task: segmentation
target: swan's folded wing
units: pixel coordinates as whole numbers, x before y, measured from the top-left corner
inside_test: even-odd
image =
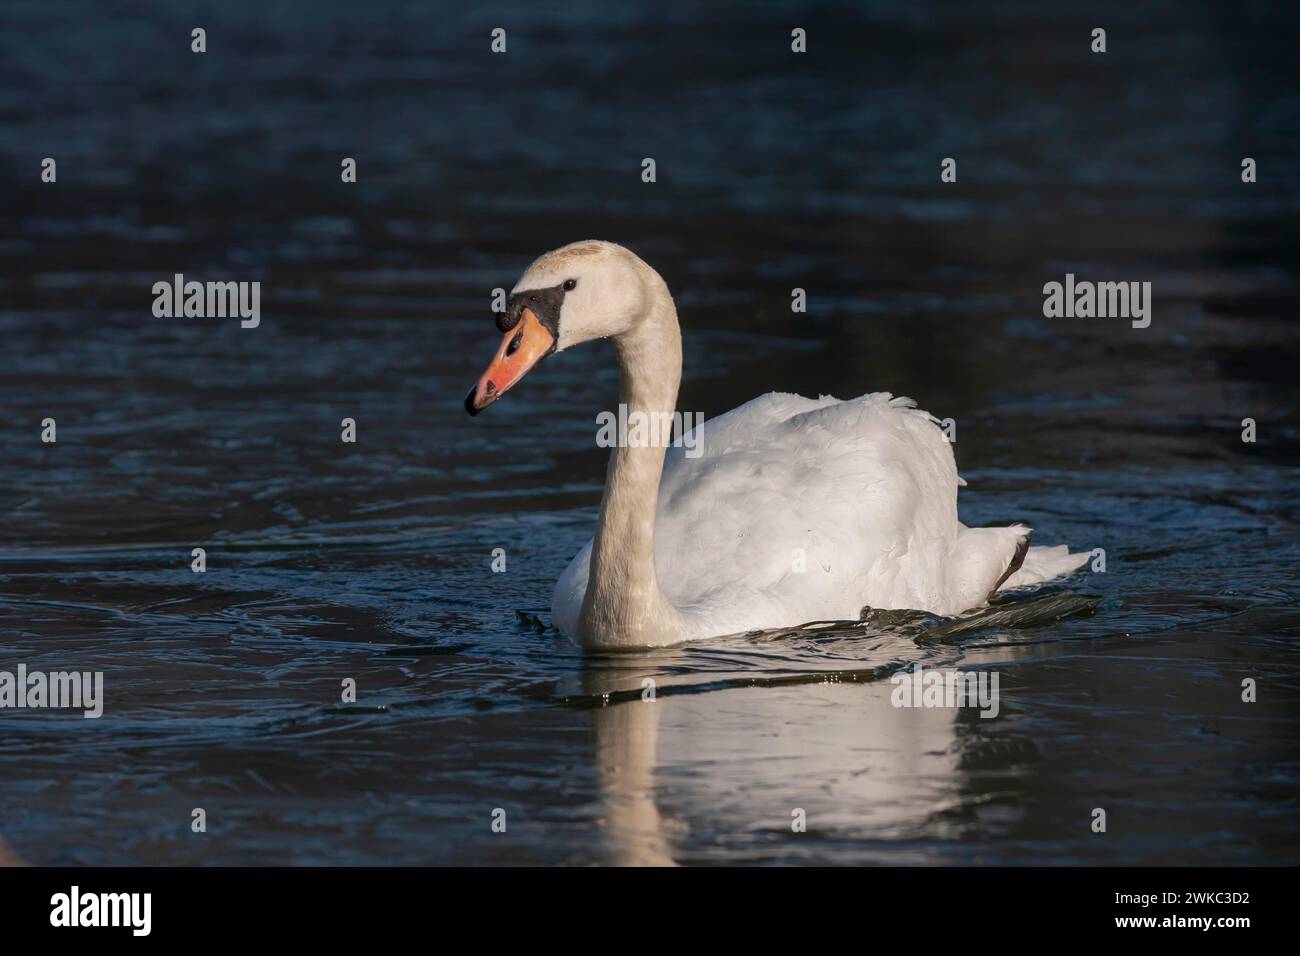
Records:
[[[668,456],[659,496],[656,557],[662,587],[676,605],[731,617],[710,623],[715,629],[737,620],[766,620],[774,627],[798,616],[855,616],[862,604],[875,600],[877,606],[930,606],[937,597],[924,592],[939,589],[947,550],[956,531],[956,472],[951,449],[929,415],[913,408],[910,401],[879,393],[844,402],[773,393],[702,424],[701,455],[693,458],[677,447]]]

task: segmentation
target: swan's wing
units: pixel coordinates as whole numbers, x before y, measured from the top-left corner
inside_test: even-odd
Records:
[[[1039,561],[1033,548],[1023,569],[1005,577],[1024,556],[1027,527],[965,529],[957,520],[956,497],[960,483],[952,450],[933,418],[908,399],[877,392],[847,401],[772,392],[702,424],[667,454],[657,502],[656,565],[662,589],[699,636],[790,625],[818,619],[856,619],[862,607],[920,609],[948,615],[983,604],[997,586],[1010,587],[1074,566],[1074,555]],[[555,624],[565,633],[574,635],[589,574],[590,540],[558,581],[552,605]]]
[[[935,608],[944,601],[945,563],[958,530],[956,511],[957,475],[952,451],[932,417],[906,399],[879,392],[847,401],[772,393],[701,425],[703,453],[692,459],[683,447],[669,450],[659,496],[656,560],[663,589],[678,607],[711,614],[710,629],[761,620],[771,627],[823,617],[857,617],[861,606]]]

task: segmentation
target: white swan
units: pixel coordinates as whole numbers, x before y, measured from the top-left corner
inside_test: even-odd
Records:
[[[1028,548],[1029,527],[967,528],[958,521],[955,498],[960,484],[951,447],[932,418],[907,399],[878,392],[847,401],[770,393],[698,426],[702,454],[687,458],[685,447],[657,443],[615,448],[611,453],[596,534],[560,577],[553,596],[552,619],[561,632],[592,648],[636,648],[828,619],[857,619],[863,606],[951,614],[983,605],[997,589],[1035,583],[1074,570],[1089,558],[1065,548]],[[631,413],[672,414],[680,381],[682,350],[675,305],[662,278],[635,254],[613,243],[583,240],[540,256],[520,278],[496,324],[506,333],[490,366],[465,400],[471,415],[497,400],[546,355],[597,338],[612,337],[621,371],[621,401]]]

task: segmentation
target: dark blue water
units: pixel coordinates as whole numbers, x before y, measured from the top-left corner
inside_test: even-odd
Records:
[[[0,22],[0,669],[103,670],[107,700],[101,720],[55,711],[0,711],[0,838],[31,863],[1297,863],[1300,705],[1296,343],[1300,106],[1293,73],[1296,13],[1263,5],[1126,5],[1078,15],[1026,3],[980,11],[947,5],[646,7],[390,4],[114,5],[7,2]],[[662,272],[678,300],[686,346],[681,408],[715,415],[770,389],[840,395],[892,390],[955,422],[966,524],[1031,523],[1037,542],[1106,549],[1106,567],[1010,600],[1098,595],[1097,613],[916,641],[931,622],[723,639],[647,655],[591,657],[546,627],[552,582],[593,530],[605,467],[592,416],[618,402],[613,351],[603,344],[556,356],[491,413],[470,421],[460,402],[496,346],[489,297],[544,250],[587,236],[624,242]],[[911,662],[999,672],[1001,714],[893,708],[888,674]],[[1065,275],[1153,283],[1153,322],[1043,318],[1041,287]],[[262,321],[153,318],[150,287],[172,276],[263,282]],[[1109,53],[1088,52],[1094,25],[1109,28]],[[787,52],[795,25],[809,30],[808,55]],[[189,52],[191,27],[208,29],[208,54]],[[943,156],[958,158],[958,183],[938,182]],[[494,26],[508,29],[508,54],[488,52]],[[341,157],[357,158],[358,183],[339,182]],[[789,313],[793,286],[808,289],[808,313]],[[44,156],[58,159],[58,183],[38,182]],[[1259,182],[1240,182],[1241,157],[1257,159]],[[207,548],[208,572],[190,572],[191,548]],[[357,444],[338,441],[343,417],[357,420]],[[43,418],[57,419],[58,444],[39,441]],[[656,158],[658,183],[640,182],[642,158]],[[1089,829],[1096,807],[1108,810],[1106,834]],[[1257,420],[1258,442],[1240,441],[1245,417]],[[1258,682],[1258,702],[1241,701],[1242,679]]]

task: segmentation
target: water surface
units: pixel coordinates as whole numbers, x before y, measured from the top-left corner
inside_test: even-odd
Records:
[[[982,13],[940,5],[823,6],[806,16],[810,54],[787,54],[792,14],[775,5],[694,10],[315,4],[264,4],[244,14],[192,3],[57,6],[13,0],[0,15],[0,515],[0,668],[103,670],[108,703],[100,721],[48,710],[0,714],[0,836],[31,863],[1297,863],[1300,774],[1295,219],[1300,200],[1294,11],[1167,4],[1104,11],[1112,52],[1088,54],[1091,20],[1020,3]],[[587,236],[625,242],[660,270],[677,296],[686,347],[681,409],[715,415],[770,389],[843,396],[891,390],[956,423],[966,524],[1030,523],[1037,542],[1106,549],[1106,567],[1012,600],[1085,592],[1102,599],[1096,614],[918,644],[916,628],[875,621],[850,631],[728,638],[644,655],[586,656],[547,626],[551,584],[593,530],[605,467],[593,415],[617,403],[617,375],[607,343],[553,357],[505,401],[471,422],[460,402],[496,345],[488,301],[542,251]],[[912,663],[999,672],[1000,716],[891,707],[889,674]],[[263,281],[262,322],[154,319],[150,286],[180,271],[194,278]],[[1041,285],[1065,275],[1153,283],[1154,322],[1043,319]],[[510,53],[493,58],[486,38],[504,23]],[[189,28],[208,28],[209,54],[189,53]],[[939,158],[958,157],[958,183],[938,183]],[[340,157],[358,158],[359,183],[339,183]],[[45,155],[59,159],[57,185],[36,181]],[[1241,156],[1258,159],[1260,182],[1240,183]],[[39,442],[44,417],[58,420],[58,445]],[[341,418],[358,422],[358,443],[339,443]],[[808,290],[808,313],[790,314],[794,286]],[[207,548],[208,572],[190,572],[191,548]],[[643,157],[657,158],[659,182],[640,182]],[[1090,832],[1094,807],[1108,810],[1108,834]],[[189,831],[193,807],[207,810],[207,834]],[[1242,679],[1258,681],[1258,703],[1241,702]],[[1241,442],[1244,417],[1257,419],[1259,441]],[[360,688],[356,705],[339,701],[347,678]],[[793,809],[806,811],[808,832],[791,833]]]

